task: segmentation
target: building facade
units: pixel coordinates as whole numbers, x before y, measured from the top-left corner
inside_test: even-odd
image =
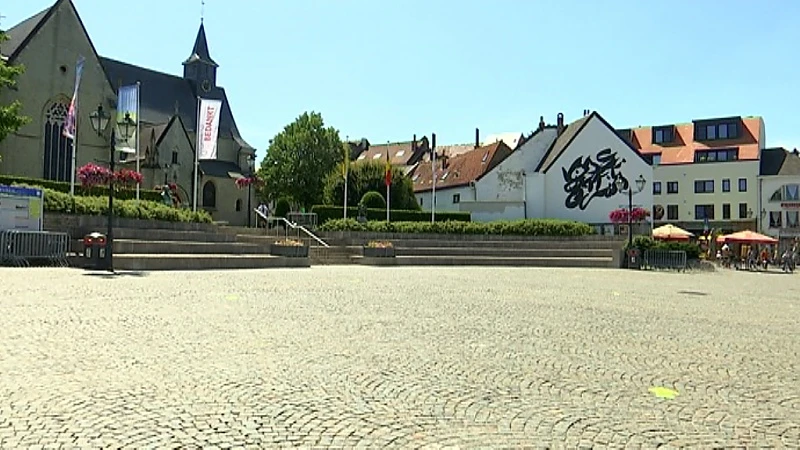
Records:
[[[759,198],[758,187],[759,155],[765,144],[765,127],[761,117],[732,117],[696,120],[690,123],[640,127],[631,129],[617,130],[619,135],[644,155],[652,163],[654,178],[651,188],[654,200],[653,211],[654,224],[671,223],[696,233],[712,228],[730,232],[746,229],[756,229]]]
[[[139,156],[144,188],[151,189],[167,181],[178,184],[183,205],[190,205],[194,186],[194,156],[197,131],[198,97],[222,101],[217,160],[200,161],[198,204],[209,211],[214,219],[236,225],[245,225],[249,218],[247,192],[236,188],[234,180],[248,174],[250,162],[255,160],[255,149],[244,140],[238,130],[224,88],[217,85],[217,64],[210,56],[204,28],[201,24],[189,57],[183,63],[183,74],[179,76],[159,72],[98,55],[72,0],[57,0],[52,6],[7,30],[8,41],[0,45],[0,53],[12,64],[23,64],[27,70],[18,78],[17,89],[0,91],[0,99],[3,103],[20,100],[24,114],[33,120],[0,143],[0,173],[67,182],[71,179],[72,145],[61,133],[74,87],[76,60],[85,58],[80,87],[75,152],[78,167],[90,162],[107,161],[110,129],[97,133],[91,128],[89,116],[100,105],[113,117],[115,113],[117,87],[140,83],[140,117]],[[136,156],[131,156],[120,163],[133,168]]]
[[[762,150],[760,162],[759,189],[759,228],[762,233],[770,235],[783,241],[791,240],[800,237],[800,154],[796,149],[790,152],[782,148],[770,148]]]
[[[569,124],[564,124],[563,115],[559,114],[556,125],[546,125],[542,117],[536,131],[521,140],[515,151],[501,142],[473,150],[443,165],[458,162],[473,169],[461,170],[460,180],[446,183],[446,179],[453,174],[453,169],[437,168],[437,210],[470,211],[474,221],[489,221],[501,219],[550,218],[573,220],[594,224],[600,232],[611,232],[609,215],[615,209],[628,207],[628,196],[617,188],[617,180],[622,180],[625,192],[640,177],[644,179],[646,188],[634,196],[634,205],[650,209],[653,196],[649,186],[653,179],[652,167],[642,155],[618,134],[598,113],[587,111],[583,117]],[[414,172],[415,191],[424,203],[430,196],[431,170]],[[499,147],[492,153],[492,146]]]

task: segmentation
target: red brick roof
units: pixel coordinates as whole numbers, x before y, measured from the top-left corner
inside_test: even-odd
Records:
[[[443,189],[467,185],[472,181],[476,181],[511,154],[512,150],[503,142],[499,141],[492,144],[474,149],[451,158],[442,159],[437,156],[436,185],[437,189]],[[419,163],[411,175],[415,192],[424,192],[432,189],[432,168],[430,163]]]
[[[743,124],[739,139],[719,140],[708,142],[695,142],[694,137],[694,123],[675,124],[675,138],[673,142],[665,144],[653,144],[652,139],[652,126],[635,128],[631,130],[631,144],[644,155],[653,154],[661,154],[660,165],[693,163],[695,151],[719,148],[738,147],[738,160],[758,160],[760,148],[764,146],[759,141],[761,133],[762,121],[760,117],[743,117],[741,123]]]

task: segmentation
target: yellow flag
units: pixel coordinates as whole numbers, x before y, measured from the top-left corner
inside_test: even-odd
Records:
[[[347,178],[350,162],[350,151],[349,142],[345,142],[343,146],[344,158],[343,162],[342,169],[343,178]]]

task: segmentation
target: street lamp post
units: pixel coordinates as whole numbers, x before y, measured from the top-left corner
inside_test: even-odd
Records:
[[[111,178],[109,179],[108,190],[107,234],[106,239],[106,270],[113,273],[113,212],[114,190],[114,180],[113,176],[115,169],[116,137],[116,126],[112,127],[109,149],[109,168],[111,172]],[[93,129],[102,137],[110,119],[108,114],[104,111],[102,105],[98,105],[98,109],[90,114],[90,121]],[[131,118],[129,113],[126,113],[123,119],[118,122],[121,137],[125,140],[129,138],[135,130],[136,124]]]
[[[252,208],[251,201],[252,197],[251,190],[253,182],[253,178],[255,169],[255,155],[247,155],[247,162],[249,171],[250,183],[248,183],[248,190],[247,213],[247,228],[251,227],[251,218]]]
[[[632,227],[633,223],[632,211],[633,205],[633,195],[637,194],[644,190],[646,183],[645,178],[640,174],[635,183],[636,188],[630,185],[625,188],[625,184],[629,184],[622,177],[616,179],[616,186],[619,192],[627,194],[628,198],[628,245],[632,245],[633,235]]]

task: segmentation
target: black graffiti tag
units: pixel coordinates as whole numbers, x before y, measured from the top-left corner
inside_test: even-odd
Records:
[[[575,159],[569,167],[562,168],[562,174],[565,182],[564,190],[567,194],[565,201],[565,208],[585,210],[594,198],[610,198],[619,192],[616,185],[616,179],[623,179],[623,191],[629,187],[628,181],[620,171],[622,164],[626,162],[608,147],[598,152],[593,160],[591,156],[582,156]]]

